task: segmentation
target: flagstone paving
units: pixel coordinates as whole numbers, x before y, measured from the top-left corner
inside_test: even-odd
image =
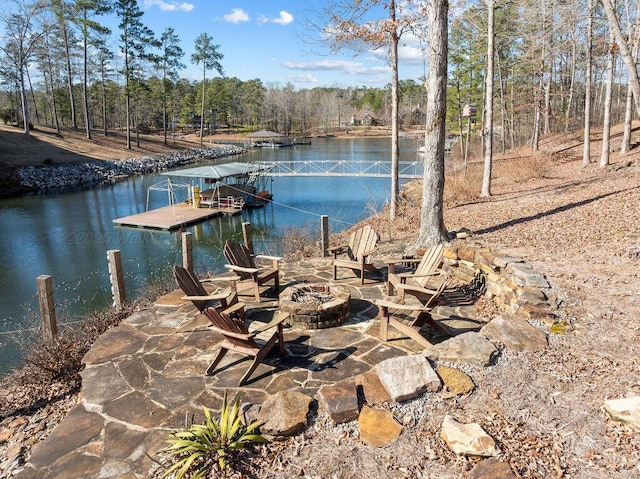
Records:
[[[205,376],[205,370],[217,353],[216,344],[223,338],[208,328],[206,319],[196,314],[192,304],[181,299],[182,292],[175,291],[159,299],[153,307],[134,313],[120,325],[104,333],[85,356],[81,400],[46,440],[34,448],[30,461],[17,477],[24,479],[126,478],[145,477],[172,430],[182,427],[190,416],[202,417],[202,406],[219,410],[225,391],[243,392],[243,402],[261,404],[271,395],[281,391],[297,391],[317,398],[320,388],[353,377],[362,382],[375,380],[368,372],[377,364],[388,358],[420,352],[422,348],[411,340],[392,335],[392,340],[386,343],[378,339],[379,322],[376,318],[378,310],[373,301],[385,297],[386,288],[382,274],[372,273],[364,285],[347,271],[341,271],[337,284],[349,286],[351,293],[351,316],[342,326],[319,330],[285,329],[286,356],[278,357],[276,347],[241,389],[236,387],[250,362],[236,354],[228,354],[213,376]],[[325,258],[281,265],[281,288],[299,282],[333,282],[330,261]],[[268,321],[277,309],[277,299],[274,292],[273,297],[264,299],[261,303],[247,303],[248,316],[251,321]],[[463,329],[478,328],[472,305],[455,308],[456,319],[448,325]],[[331,401],[333,390],[324,389],[324,401]]]

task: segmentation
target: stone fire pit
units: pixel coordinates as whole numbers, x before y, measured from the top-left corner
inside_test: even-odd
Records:
[[[310,283],[288,287],[279,296],[279,309],[290,314],[288,322],[291,326],[302,329],[322,329],[341,325],[348,318],[350,309],[349,303],[351,295],[348,288],[340,286],[318,283]]]

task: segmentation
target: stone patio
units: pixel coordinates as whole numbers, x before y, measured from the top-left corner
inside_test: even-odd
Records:
[[[351,290],[351,316],[342,326],[319,330],[285,329],[286,356],[278,357],[275,348],[242,388],[235,387],[250,361],[230,352],[219,366],[213,377],[203,374],[217,352],[216,343],[223,339],[207,327],[206,319],[196,314],[192,304],[181,299],[182,291],[175,291],[159,299],[153,307],[135,313],[121,324],[102,335],[85,357],[81,401],[43,443],[34,449],[29,463],[17,477],[45,479],[145,477],[158,453],[164,447],[169,432],[183,426],[189,417],[201,418],[203,405],[213,410],[219,409],[225,391],[243,393],[243,402],[262,404],[272,395],[285,391],[300,392],[329,404],[346,380],[358,385],[367,384],[368,404],[378,404],[390,399],[371,372],[376,365],[385,360],[419,353],[423,350],[418,344],[391,331],[392,339],[385,344],[378,339],[379,322],[376,318],[378,310],[373,301],[385,297],[386,289],[383,273],[369,275],[363,287],[356,275],[334,282]],[[317,259],[290,264],[282,264],[281,289],[301,282],[332,283],[330,259]],[[456,314],[446,325],[464,330],[479,329],[473,303],[442,309],[443,314]],[[277,309],[277,294],[271,290],[272,298],[263,299],[261,303],[247,303],[248,316],[251,321],[268,321]]]

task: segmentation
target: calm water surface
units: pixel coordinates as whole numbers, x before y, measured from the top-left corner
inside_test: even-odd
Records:
[[[145,211],[148,187],[164,180],[164,176],[154,174],[136,177],[90,190],[62,194],[33,196],[0,200],[0,257],[3,263],[0,278],[0,375],[21,358],[16,342],[17,333],[35,327],[39,321],[35,279],[40,275],[52,275],[57,315],[60,323],[78,322],[84,313],[110,305],[111,300],[106,251],[117,248],[122,253],[127,295],[130,300],[141,295],[148,283],[167,279],[172,264],[182,262],[180,233],[148,230],[113,226],[113,219]],[[251,222],[256,253],[281,254],[280,237],[288,227],[306,227],[315,234],[319,229],[320,215],[329,215],[331,232],[337,232],[381,209],[389,197],[389,179],[371,178],[279,177],[273,179],[270,187],[275,201],[264,208],[243,211],[241,215],[215,218],[187,228],[193,234],[195,270],[201,273],[207,271],[222,272],[225,261],[220,250],[227,238],[242,240],[241,222]],[[312,145],[278,149],[256,149],[232,159],[235,161],[287,161],[300,160],[389,161],[390,139],[318,139]],[[401,141],[401,160],[416,161],[416,142]],[[149,208],[157,208],[168,204],[166,193],[152,192]]]

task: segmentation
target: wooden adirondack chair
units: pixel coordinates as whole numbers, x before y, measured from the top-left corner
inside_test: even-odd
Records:
[[[441,243],[430,248],[423,254],[422,258],[414,258],[391,259],[386,260],[388,267],[388,273],[387,294],[391,296],[395,295],[395,289],[398,284],[408,284],[422,288],[426,288],[428,284],[433,278],[441,273],[439,269],[442,263],[444,248]],[[413,272],[396,273],[395,268],[399,263],[404,264],[417,264]],[[404,289],[399,289],[400,301],[404,300]]]
[[[344,267],[360,271],[361,284],[364,286],[365,270],[376,270],[370,260],[370,256],[376,249],[376,245],[378,240],[378,236],[371,226],[366,225],[351,234],[348,244],[335,247],[329,249],[334,258],[332,263],[333,267],[333,279],[337,280],[337,267]],[[339,257],[339,255],[346,255],[347,257]]]
[[[432,345],[420,332],[420,328],[426,324],[443,334],[451,337],[450,331],[432,318],[431,313],[442,293],[450,282],[450,278],[446,278],[436,290],[431,290],[413,287],[406,291],[414,296],[421,302],[420,306],[385,300],[378,300],[374,302],[380,309],[381,326],[380,331],[381,338],[384,342],[388,340],[388,331],[389,325],[393,327],[425,347]],[[391,313],[392,309],[404,315],[404,319],[394,317]],[[401,287],[406,285],[398,285]]]
[[[229,315],[236,316],[241,319],[245,319],[245,315],[244,304],[239,302],[236,287],[236,283],[240,278],[236,276],[225,278],[217,278],[231,281],[231,287],[227,290],[219,293],[209,294],[202,284],[208,280],[201,281],[187,269],[179,265],[173,265],[174,276],[178,285],[186,295],[182,299],[190,300],[201,314],[207,307],[213,307],[221,310]]]
[[[212,329],[221,334],[224,338],[220,345],[220,351],[206,371],[206,375],[213,375],[216,367],[228,351],[234,351],[254,358],[250,366],[240,380],[238,385],[242,386],[256,369],[276,343],[279,343],[279,351],[281,355],[285,353],[283,338],[283,322],[288,318],[289,313],[277,312],[272,321],[251,332],[242,322],[235,320],[224,313],[219,312],[214,308],[206,308],[203,313],[210,320]]]
[[[256,301],[260,303],[260,286],[274,279],[274,287],[277,294],[279,291],[279,265],[280,257],[261,255],[254,256],[249,249],[239,243],[228,240],[226,240],[224,248],[224,255],[229,263],[225,267],[236,274],[241,278],[237,287],[242,287],[247,286],[252,288]],[[255,259],[271,261],[271,267],[257,267]]]

